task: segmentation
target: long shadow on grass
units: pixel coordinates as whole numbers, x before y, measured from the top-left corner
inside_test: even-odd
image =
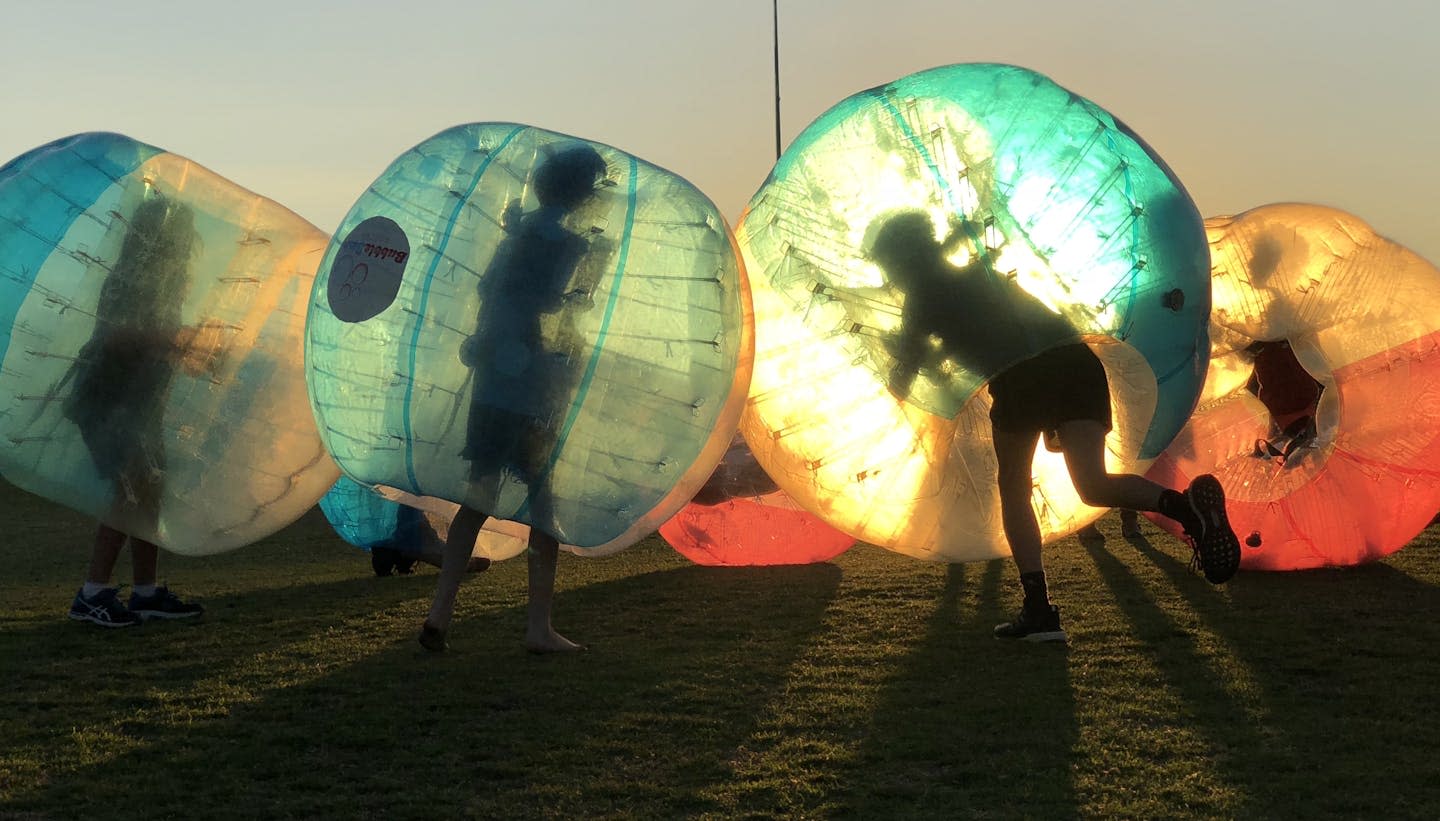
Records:
[[[666,817],[718,811],[699,791],[726,774],[728,758],[783,681],[792,661],[820,624],[841,572],[829,564],[794,568],[728,569],[689,567],[622,578],[562,592],[555,607],[563,630],[591,646],[587,653],[562,657],[528,657],[519,646],[520,607],[498,608],[458,618],[449,654],[427,655],[413,642],[413,625],[401,636],[386,633],[374,651],[355,646],[376,636],[356,626],[357,633],[320,636],[269,650],[312,654],[328,671],[307,677],[305,660],[273,659],[284,672],[268,681],[252,680],[253,696],[186,724],[146,724],[141,746],[103,764],[57,775],[14,807],[70,815],[143,800],[151,814],[220,817],[572,817],[626,814]]]
[[[998,641],[990,635],[996,622],[1009,615],[1004,583],[1013,571],[1009,560],[947,567],[944,586],[924,632],[882,696],[850,783],[864,786],[847,797],[847,812],[856,817],[982,817],[1014,815],[1042,818],[1074,818],[1079,811],[1069,773],[1077,729],[1066,645]]]
[[[855,762],[854,783],[865,787],[849,796],[847,808],[857,817],[953,817],[957,814],[986,815],[1019,813],[1036,818],[1069,818],[1077,814],[1076,798],[1068,774],[1077,732],[1066,645],[996,641],[990,631],[1007,613],[1009,562],[989,562],[984,565],[950,565],[932,616],[878,705],[864,748]]]
[[[1292,573],[1241,573],[1220,592],[1208,586],[1182,562],[1140,537],[1125,540],[1162,570],[1202,625],[1220,639],[1220,663],[1231,657],[1241,670],[1243,698],[1228,690],[1212,663],[1206,663],[1191,631],[1145,596],[1137,579],[1123,563],[1098,546],[1085,545],[1165,678],[1190,709],[1191,726],[1209,741],[1214,761],[1243,796],[1242,816],[1284,815],[1296,812],[1378,817],[1414,814],[1417,807],[1440,807],[1439,770],[1431,753],[1440,741],[1440,724],[1428,718],[1439,666],[1431,659],[1440,631],[1433,619],[1414,619],[1415,614],[1440,612],[1440,589],[1385,564]]]
[[[272,671],[282,663],[296,668],[323,662],[314,646],[317,637],[402,607],[420,591],[410,586],[378,583],[374,578],[359,577],[338,582],[294,585],[206,598],[207,614],[197,621],[153,622],[119,631],[70,621],[63,616],[67,601],[57,599],[52,617],[8,625],[0,634],[0,697],[0,766],[9,755],[45,770],[40,780],[84,793],[95,778],[104,784],[111,767],[110,750],[139,745],[139,761],[156,756],[153,747],[179,743],[188,722],[221,719],[231,705],[275,685]],[[73,808],[56,815],[71,818],[105,809],[82,795],[67,795],[64,789],[47,789],[38,799],[39,806]],[[21,792],[30,779],[18,775],[8,786],[0,776],[0,795],[9,789]],[[124,781],[115,781],[116,795],[125,796]],[[87,768],[82,759],[104,762]],[[158,726],[165,722],[180,722],[179,726]]]
[[[49,616],[10,623],[0,634],[0,675],[20,686],[15,689],[44,689],[53,682],[82,681],[111,677],[123,678],[129,669],[147,668],[137,679],[148,684],[155,681],[182,688],[213,673],[216,659],[229,660],[241,652],[263,652],[289,642],[301,641],[334,628],[347,619],[367,619],[430,592],[430,585],[388,584],[357,573],[357,578],[318,584],[300,584],[202,597],[208,612],[197,620],[147,622],[138,627],[116,630],[70,621],[64,615],[69,602],[58,598]],[[163,674],[153,669],[156,664],[167,664]]]

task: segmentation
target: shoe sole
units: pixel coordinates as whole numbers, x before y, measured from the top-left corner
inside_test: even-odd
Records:
[[[1207,474],[1199,477],[1193,481],[1189,489],[1193,506],[1205,527],[1204,535],[1197,542],[1205,577],[1213,584],[1223,584],[1232,578],[1238,570],[1241,557],[1240,543],[1229,523],[1226,513],[1224,489],[1216,478]]]
[[[98,619],[87,615],[73,613],[68,613],[69,620],[73,620],[92,623],[102,627],[111,628],[121,628],[138,626],[139,621],[129,622],[115,622]]]
[[[131,610],[143,620],[156,619],[181,619],[199,617],[204,612],[182,613],[176,613],[157,611]]]
[[[425,650],[435,653],[445,652],[448,648],[447,631],[439,630],[422,625],[422,629],[418,637],[418,642]]]

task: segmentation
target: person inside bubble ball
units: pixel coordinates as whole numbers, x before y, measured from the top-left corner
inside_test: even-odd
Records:
[[[1323,387],[1298,361],[1288,341],[1282,340],[1269,341],[1257,340],[1244,350],[1253,362],[1253,372],[1246,388],[1259,399],[1271,414],[1272,430],[1268,439],[1257,440],[1254,455],[1266,458],[1277,458],[1283,462],[1313,443],[1317,436],[1316,416]]]
[[[73,383],[62,407],[66,417],[76,424],[98,472],[112,484],[114,501],[109,514],[97,529],[85,582],[72,601],[68,617],[109,627],[128,627],[148,618],[192,618],[204,612],[199,604],[183,601],[165,586],[156,584],[159,546],[128,532],[154,532],[159,519],[166,469],[162,426],[167,396],[177,367],[196,377],[215,370],[220,363],[219,333],[215,327],[183,327],[180,311],[189,280],[189,263],[198,239],[191,209],[151,189],[131,216],[116,262],[101,286],[94,329],[65,380]],[[127,539],[131,547],[133,587],[127,604],[120,603],[117,589],[108,583]]]
[[[1003,529],[1019,573],[1024,599],[1017,617],[994,628],[995,637],[1043,641],[1066,641],[1057,606],[1049,602],[1038,522],[1031,504],[1033,455],[1038,440],[1047,436],[1058,443],[1077,493],[1087,505],[1157,512],[1180,523],[1191,540],[1195,562],[1213,584],[1228,582],[1238,568],[1241,549],[1225,514],[1224,491],[1213,475],[1198,476],[1184,492],[1168,489],[1137,475],[1108,473],[1104,459],[1104,442],[1111,425],[1108,382],[1102,363],[1064,319],[1013,282],[988,268],[989,253],[974,253],[963,267],[948,261],[963,242],[979,249],[984,226],[972,221],[958,222],[942,242],[928,213],[912,209],[883,217],[871,226],[868,255],[904,295],[900,329],[891,349],[894,359],[887,386],[894,395],[905,400],[920,373],[943,370],[947,359],[975,374],[996,374],[990,381],[992,435],[997,462]]]
[[[478,286],[481,300],[475,333],[464,341],[459,356],[474,372],[463,458],[470,462],[470,492],[449,529],[437,590],[418,640],[431,651],[443,651],[460,581],[468,568],[476,535],[507,489],[522,485],[531,526],[527,555],[529,580],[525,646],[534,653],[563,652],[583,649],[554,630],[550,620],[559,543],[554,534],[549,459],[583,360],[580,339],[573,323],[593,306],[592,293],[613,244],[589,226],[599,187],[606,183],[606,162],[591,146],[579,144],[552,151],[534,170],[529,182],[539,207],[526,213],[512,200],[502,220],[504,236]]]

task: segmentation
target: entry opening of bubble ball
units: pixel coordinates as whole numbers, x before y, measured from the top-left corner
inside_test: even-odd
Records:
[[[818,118],[786,150],[744,214],[737,235],[752,283],[757,326],[756,369],[741,429],[762,466],[789,495],[839,529],[874,544],[935,560],[966,561],[1004,556],[986,383],[1008,367],[1045,351],[1083,342],[1106,370],[1114,416],[1106,454],[1110,471],[1141,472],[1171,440],[1195,406],[1208,356],[1209,264],[1202,221],[1184,188],[1150,146],[1104,109],[1032,71],[1008,65],[970,64],[934,68],[846,98]],[[1058,455],[1036,450],[1034,504],[1046,538],[1071,533],[1101,513],[1080,503]],[[963,302],[966,323],[952,321]],[[934,332],[948,312],[945,335]]]
[[[1257,341],[1245,349],[1253,363],[1253,374],[1244,389],[1261,401],[1270,416],[1272,436],[1267,439],[1257,439],[1254,455],[1287,458],[1299,448],[1311,444],[1317,434],[1315,417],[1324,391],[1323,383],[1316,379],[1301,364],[1287,341]]]

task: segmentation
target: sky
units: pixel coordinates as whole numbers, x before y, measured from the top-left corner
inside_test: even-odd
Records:
[[[0,47],[0,162],[50,140],[81,131],[117,131],[191,159],[333,231],[363,189],[398,155],[438,131],[466,122],[515,121],[609,144],[684,176],[707,194],[733,223],[775,160],[775,80],[771,0],[530,0],[287,2],[5,0]],[[779,0],[781,135],[786,144],[823,111],[851,94],[926,68],[960,62],[1006,62],[1032,68],[1102,105],[1137,131],[1174,169],[1206,217],[1282,201],[1315,202],[1351,211],[1382,233],[1440,264],[1440,233],[1431,203],[1440,190],[1440,91],[1433,53],[1440,26],[1440,6],[1415,0],[1211,0],[1014,0],[986,3],[961,0]]]

